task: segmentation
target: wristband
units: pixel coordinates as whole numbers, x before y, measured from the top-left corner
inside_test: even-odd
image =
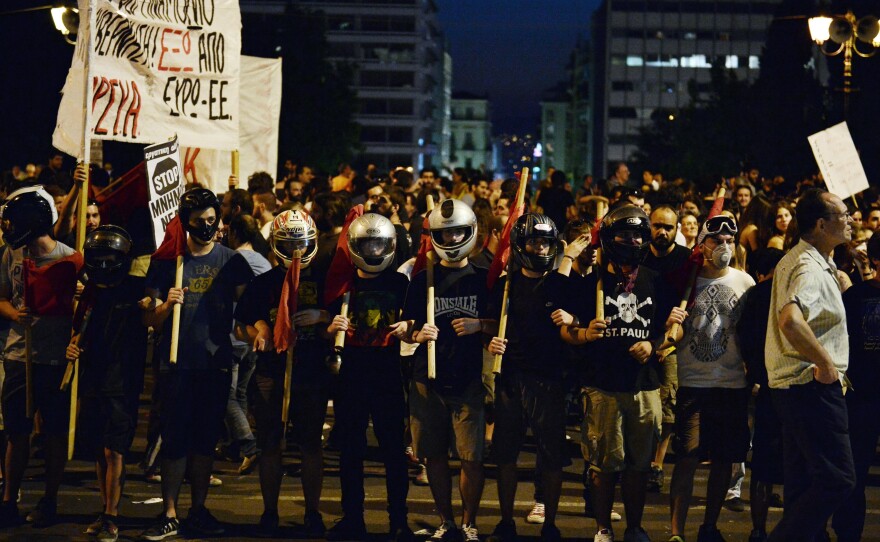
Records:
[[[565,255],[564,254],[563,259],[569,259],[573,262],[575,261],[575,257],[573,257],[569,255]]]

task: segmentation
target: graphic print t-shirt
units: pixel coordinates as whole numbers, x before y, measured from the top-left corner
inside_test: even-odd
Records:
[[[717,279],[697,278],[695,299],[683,326],[684,335],[678,348],[678,377],[680,386],[704,388],[714,387],[725,388],[744,388],[747,384],[743,360],[736,337],[736,326],[742,312],[744,293],[756,283],[749,275],[731,267],[727,274]]]
[[[481,378],[482,364],[482,344],[483,334],[479,332],[461,337],[457,336],[452,326],[452,321],[459,318],[485,318],[489,294],[486,285],[486,270],[469,265],[460,269],[452,269],[438,265],[434,267],[435,291],[435,325],[440,329],[436,344],[437,376],[433,384],[435,388],[446,394],[458,395],[474,381]],[[402,320],[415,320],[415,329],[420,329],[426,321],[427,274],[424,270],[415,276],[409,286]],[[427,346],[421,343],[415,352],[413,377],[418,382],[427,383]]]

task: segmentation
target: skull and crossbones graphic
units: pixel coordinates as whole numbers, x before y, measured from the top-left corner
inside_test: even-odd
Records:
[[[618,318],[628,324],[638,320],[643,326],[648,327],[649,321],[638,314],[638,310],[644,306],[653,304],[651,297],[647,298],[639,304],[635,295],[630,292],[622,292],[616,299],[605,297],[605,304],[614,306],[618,309],[618,313],[610,318],[612,322]]]

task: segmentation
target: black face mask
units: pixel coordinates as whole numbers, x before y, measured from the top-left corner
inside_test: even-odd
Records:
[[[199,226],[193,226],[187,222],[184,226],[185,231],[204,244],[210,243],[213,239],[219,227],[219,221],[216,221],[212,224],[207,224],[205,223]]]

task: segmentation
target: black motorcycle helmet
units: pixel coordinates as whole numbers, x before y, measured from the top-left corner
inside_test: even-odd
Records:
[[[200,241],[206,244],[212,241],[220,225],[220,204],[215,194],[206,188],[196,187],[188,190],[181,196],[179,204],[179,216],[183,227],[186,232]],[[209,208],[213,207],[216,213],[216,218],[212,224],[203,224],[200,226],[192,226],[189,222],[191,213]]]
[[[611,211],[604,218],[600,226],[599,235],[603,252],[607,259],[618,265],[639,265],[647,254],[651,237],[650,219],[642,209],[634,205],[626,204]],[[615,237],[626,232],[640,236],[641,244],[630,244],[615,241]]]
[[[547,271],[551,270],[555,261],[559,247],[558,238],[558,231],[553,221],[544,214],[528,213],[518,218],[511,230],[510,237],[510,244],[515,262],[524,268],[534,271]],[[526,241],[535,238],[545,238],[549,240],[550,250],[546,256],[526,252]]]
[[[122,282],[129,270],[132,241],[129,235],[123,228],[113,225],[101,225],[87,235],[83,246],[84,264],[89,281],[95,283],[98,287],[106,288],[115,286]]]
[[[53,199],[41,186],[31,186],[14,191],[0,210],[0,219],[2,219],[3,241],[13,249],[18,249],[42,235],[51,234],[53,226],[58,218]]]

